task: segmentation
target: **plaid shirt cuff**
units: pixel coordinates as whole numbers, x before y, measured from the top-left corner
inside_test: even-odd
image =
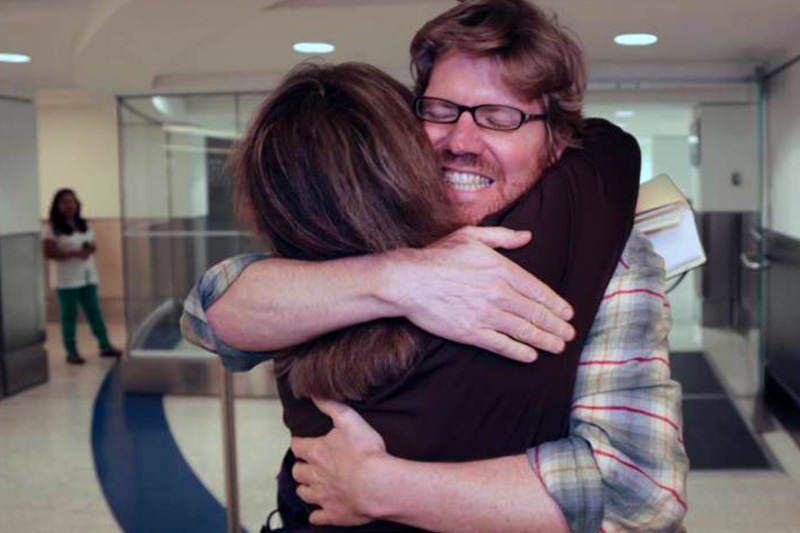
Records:
[[[185,300],[180,325],[183,336],[189,342],[219,355],[224,366],[231,371],[247,371],[262,362],[271,358],[271,352],[248,352],[237,350],[218,339],[207,320],[206,310],[223,295],[245,268],[254,262],[269,258],[269,254],[260,254],[237,255],[219,263],[208,270],[193,288]]]
[[[604,488],[602,479],[589,445],[585,440],[575,437],[569,437],[556,441],[544,443],[527,451],[529,461],[550,495],[560,507],[571,532],[594,533],[600,530],[604,512]]]

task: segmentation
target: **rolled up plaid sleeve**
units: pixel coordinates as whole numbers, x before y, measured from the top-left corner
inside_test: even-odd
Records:
[[[652,249],[648,241],[634,230],[607,290],[581,356],[575,386],[568,438],[543,444],[527,451],[529,459],[549,493],[560,506],[572,531],[580,532],[651,531],[671,531],[680,528],[686,512],[686,478],[689,466],[682,439],[681,392],[679,384],[671,380],[667,337],[671,325],[670,306],[664,292],[663,261]]]
[[[258,364],[271,358],[271,352],[248,352],[237,350],[218,339],[207,320],[206,310],[223,295],[245,268],[254,262],[269,258],[267,253],[239,255],[225,260],[208,269],[192,289],[184,301],[183,310],[180,322],[180,326],[183,337],[189,342],[211,352],[218,354],[227,370],[240,372],[249,370]]]

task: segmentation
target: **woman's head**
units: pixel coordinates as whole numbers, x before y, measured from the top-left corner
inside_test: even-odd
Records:
[[[51,202],[49,213],[49,221],[55,234],[71,234],[73,231],[73,225],[81,232],[86,232],[86,222],[81,216],[81,204],[73,190],[69,188],[62,188],[55,193]]]
[[[456,218],[447,198],[445,184],[429,142],[411,109],[411,92],[378,69],[364,64],[349,63],[335,66],[303,65],[295,69],[259,110],[231,161],[240,212],[281,256],[312,261],[379,252],[403,246],[419,247],[429,244],[456,228]],[[357,399],[363,397],[374,387],[402,374],[420,354],[421,333],[405,319],[383,319],[332,332],[276,356],[276,374],[286,377],[294,395]]]
[[[410,107],[411,92],[378,69],[365,64],[347,63],[333,66],[305,64],[293,70],[260,109],[236,152],[232,163],[240,209],[259,234],[271,242],[278,254],[288,257],[317,260],[382,251],[402,246],[423,246],[442,236],[454,226],[442,178],[431,147]]]

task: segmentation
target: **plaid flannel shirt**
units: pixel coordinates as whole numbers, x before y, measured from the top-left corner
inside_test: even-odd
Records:
[[[671,324],[669,303],[664,293],[663,261],[652,249],[648,241],[634,230],[608,288],[581,355],[574,392],[568,437],[531,448],[526,455],[550,494],[559,505],[572,532],[669,531],[679,529],[687,509],[685,481],[689,465],[682,441],[681,398],[680,386],[671,380],[667,337]],[[185,339],[218,354],[227,368],[243,372],[270,358],[270,353],[241,352],[216,339],[204,313],[252,262],[269,257],[263,254],[250,254],[228,259],[208,270],[185,300],[181,326]]]

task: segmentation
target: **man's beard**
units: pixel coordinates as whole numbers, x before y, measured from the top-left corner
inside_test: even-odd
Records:
[[[475,225],[488,216],[501,211],[515,202],[527,191],[540,180],[544,172],[550,165],[546,150],[542,149],[528,177],[524,180],[527,185],[513,191],[512,197],[504,198],[498,194],[495,202],[484,205],[476,206],[472,204],[464,205],[455,200],[455,206],[460,223],[468,225]],[[442,168],[453,166],[462,171],[488,177],[494,182],[486,188],[503,186],[506,182],[505,172],[498,165],[486,160],[478,154],[471,153],[463,154],[454,154],[447,149],[437,153],[437,158]]]

